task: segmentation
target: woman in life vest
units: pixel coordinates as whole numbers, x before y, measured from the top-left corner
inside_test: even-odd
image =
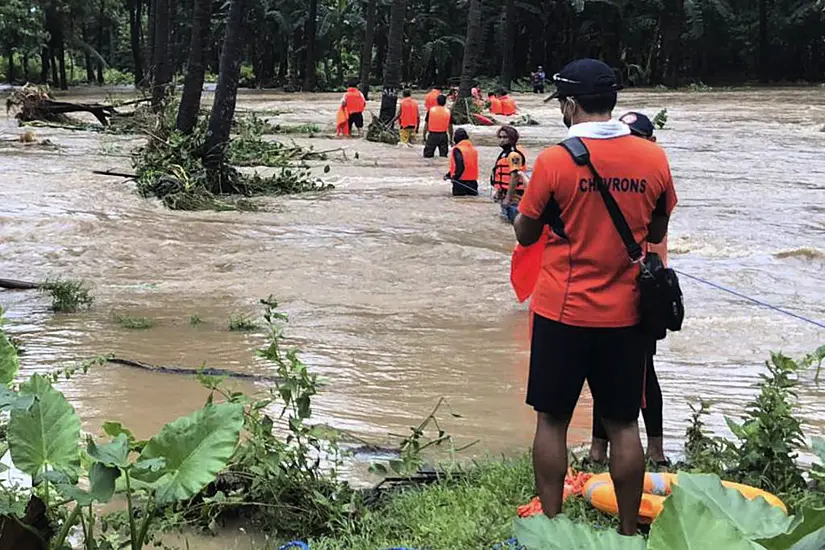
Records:
[[[366,106],[366,100],[361,92],[356,88],[357,82],[350,82],[341,102],[341,106],[345,108],[349,116],[348,123],[348,128],[351,133],[353,125],[357,128],[357,133],[359,137],[364,124],[363,113]]]
[[[527,167],[527,159],[522,150],[518,147],[519,134],[515,127],[505,125],[500,128],[497,134],[502,150],[497,159],[492,171],[490,180],[494,195],[493,199],[497,202],[501,202],[502,215],[512,223],[517,211],[517,206],[527,184],[527,178],[525,174]]]
[[[478,196],[478,177],[479,173],[478,162],[478,153],[470,140],[467,132],[462,127],[455,131],[453,138],[455,144],[450,155],[450,169],[443,179],[452,181],[452,196]]]

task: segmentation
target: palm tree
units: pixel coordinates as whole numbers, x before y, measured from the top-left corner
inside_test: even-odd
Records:
[[[513,78],[516,29],[516,21],[517,17],[515,0],[506,0],[504,30],[504,34],[502,50],[502,66],[500,76],[500,85],[506,89],[509,89]]]
[[[315,55],[316,25],[318,0],[309,0],[309,8],[307,16],[305,33],[306,47],[306,56],[305,73],[303,90],[311,92],[315,90],[316,84],[316,64]]]
[[[401,74],[403,35],[403,26],[406,9],[406,0],[392,0],[388,41],[388,49],[383,81],[382,99],[379,118],[385,126],[389,126],[395,118],[398,92],[400,84]]]
[[[211,0],[195,0],[189,54],[183,92],[176,122],[176,129],[184,133],[190,133],[196,125],[199,111],[205,72],[205,60],[204,51],[211,21]]]
[[[470,0],[468,13],[467,30],[458,98],[453,110],[456,124],[468,123],[471,114],[469,109],[472,86],[476,73],[476,68],[481,45],[482,31],[482,0]]]
[[[207,138],[204,147],[205,151],[204,164],[208,169],[217,169],[223,162],[223,153],[229,138],[236,105],[238,83],[240,76],[240,67],[243,59],[245,39],[244,32],[244,19],[247,0],[231,0],[226,25],[226,32],[221,54],[219,75],[213,105],[210,115]]]
[[[154,32],[154,49],[153,56],[154,74],[152,100],[152,107],[158,111],[166,95],[167,87],[171,80],[172,67],[169,58],[169,44],[171,11],[170,0],[155,0],[156,12],[154,18],[155,23]]]
[[[372,62],[372,54],[376,21],[376,4],[377,0],[366,0],[366,16],[364,37],[362,46],[360,64],[360,88],[364,96],[368,99],[369,93],[369,84]]]

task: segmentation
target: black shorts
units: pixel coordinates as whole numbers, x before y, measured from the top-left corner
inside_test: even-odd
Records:
[[[351,129],[353,125],[359,129],[363,128],[364,122],[363,113],[350,113],[348,121],[350,129]]]
[[[549,414],[556,418],[567,418],[572,415],[586,379],[603,418],[620,422],[636,421],[640,412],[644,382],[645,361],[648,351],[647,339],[640,326],[621,328],[604,328],[576,327],[562,324],[534,314],[527,401],[536,411]]]

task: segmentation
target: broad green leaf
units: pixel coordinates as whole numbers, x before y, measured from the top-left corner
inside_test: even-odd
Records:
[[[817,532],[825,528],[825,509],[808,508],[804,508],[801,515],[796,517],[792,528],[786,532],[778,535],[771,538],[759,540],[758,543],[768,550],[786,550],[790,548],[812,533]]]
[[[56,390],[41,376],[35,374],[28,383],[23,385],[21,390],[35,397],[34,402],[28,410],[12,410],[8,430],[8,440],[12,460],[16,467],[33,477],[42,471],[53,469],[73,473],[80,469],[80,455],[79,448],[81,422],[74,410],[62,394]]]
[[[823,466],[825,466],[825,438],[814,437],[812,440],[812,450],[816,455],[819,459]]]
[[[112,438],[116,438],[123,433],[127,438],[130,444],[136,441],[136,439],[131,431],[123,426],[120,422],[112,421],[106,421],[103,425],[104,432]]]
[[[120,475],[120,470],[115,467],[105,465],[101,463],[94,463],[89,470],[89,477],[91,488],[91,495],[97,502],[105,503],[110,501],[115,491],[115,481]]]
[[[157,503],[164,504],[190,498],[215,479],[218,473],[224,468],[234,452],[238,442],[243,424],[243,405],[226,403],[218,405],[210,405],[168,424],[154,437],[147,444],[136,463],[136,468],[144,461],[161,457],[166,459],[165,467],[159,472],[154,474],[139,470],[134,472],[134,477],[142,481],[155,483]]]
[[[808,535],[798,542],[788,549],[790,550],[822,550],[825,546],[825,527]]]
[[[125,468],[129,466],[128,458],[129,450],[129,442],[127,437],[124,433],[120,433],[112,442],[105,444],[97,444],[93,439],[89,438],[87,444],[87,454],[92,458],[103,464]]]
[[[678,485],[683,490],[706,505],[716,517],[726,520],[734,526],[748,539],[769,538],[786,532],[793,522],[793,518],[789,517],[781,510],[769,504],[765,499],[758,497],[752,500],[747,499],[737,490],[724,487],[719,477],[712,474],[698,474],[678,473]]]
[[[19,361],[17,351],[5,333],[0,328],[0,385],[9,386],[13,381],[19,369]],[[0,310],[0,315],[3,313]]]
[[[38,485],[46,481],[56,485],[72,484],[72,476],[65,472],[58,470],[49,470],[38,473],[33,479],[33,484]]]
[[[644,550],[645,546],[644,539],[640,537],[625,537],[612,530],[599,531],[586,524],[575,523],[563,515],[557,516],[551,520],[542,514],[526,518],[516,519],[514,525],[516,538],[528,550]]]
[[[27,410],[34,401],[33,396],[18,393],[4,386],[0,385],[0,411],[20,409],[21,410]]]
[[[647,550],[753,550],[759,547],[750,542],[735,526],[724,518],[718,516],[701,500],[679,485],[673,487],[671,496],[666,499],[662,511],[652,525]]]

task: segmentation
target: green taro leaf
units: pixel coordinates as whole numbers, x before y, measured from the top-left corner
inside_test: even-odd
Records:
[[[795,516],[794,524],[789,531],[768,539],[763,539],[758,541],[766,550],[786,550],[790,548],[798,549],[796,544],[801,544],[802,540],[815,532],[820,533],[825,527],[825,509],[807,508],[803,508],[801,516]],[[816,548],[825,548],[824,545]],[[800,548],[805,548],[805,546],[800,546]]]
[[[625,537],[612,530],[599,531],[586,524],[575,523],[563,515],[557,516],[551,520],[542,514],[526,518],[516,519],[514,524],[516,539],[528,550],[645,550],[645,544],[644,539],[640,537]]]
[[[808,535],[788,549],[790,550],[822,550],[825,546],[825,529],[821,529]]]
[[[651,527],[647,550],[754,550],[760,547],[752,543],[731,523],[725,518],[719,517],[701,500],[677,484],[672,490],[672,494],[665,500],[663,509]]]
[[[3,319],[3,311],[0,307],[0,383],[4,386],[9,386],[13,381],[19,369],[19,361],[17,351],[6,334],[2,329]]]
[[[750,500],[743,496],[739,491],[723,486],[719,477],[713,474],[690,474],[681,472],[678,476],[678,483],[679,487],[706,505],[716,517],[726,520],[734,525],[747,539],[768,538],[787,532],[794,520],[786,515],[783,511],[771,505],[764,499],[760,497]]]
[[[35,375],[21,387],[21,393],[34,396],[34,402],[28,410],[12,410],[8,429],[8,440],[12,460],[16,467],[34,478],[44,470],[60,470],[74,474],[80,469],[80,454],[79,450],[81,422],[75,411],[62,394],[53,388],[43,376]]]
[[[825,438],[814,437],[812,440],[812,450],[819,459],[821,463],[821,465],[825,466]]]
[[[68,498],[75,501],[79,506],[87,506],[95,502],[106,503],[110,501],[114,494],[116,480],[120,475],[120,470],[97,462],[92,465],[89,471],[89,478],[91,486],[91,491],[87,492],[74,485],[58,485],[58,488],[63,495]]]
[[[111,466],[116,466],[121,468],[125,468],[129,466],[128,458],[129,452],[129,441],[127,437],[124,433],[120,433],[112,442],[105,444],[97,444],[93,439],[89,438],[87,444],[87,454],[92,458],[101,463]]]
[[[215,479],[218,473],[225,467],[235,450],[243,424],[243,405],[226,403],[218,405],[208,405],[192,414],[178,419],[168,424],[148,442],[135,465],[134,477],[140,481],[155,483],[157,504],[165,504],[190,498]],[[165,458],[165,467],[155,473],[148,471],[143,462],[157,458]]]
[[[26,410],[31,406],[34,401],[34,397],[30,395],[24,395],[16,392],[4,386],[0,385],[0,411],[11,410]]]

